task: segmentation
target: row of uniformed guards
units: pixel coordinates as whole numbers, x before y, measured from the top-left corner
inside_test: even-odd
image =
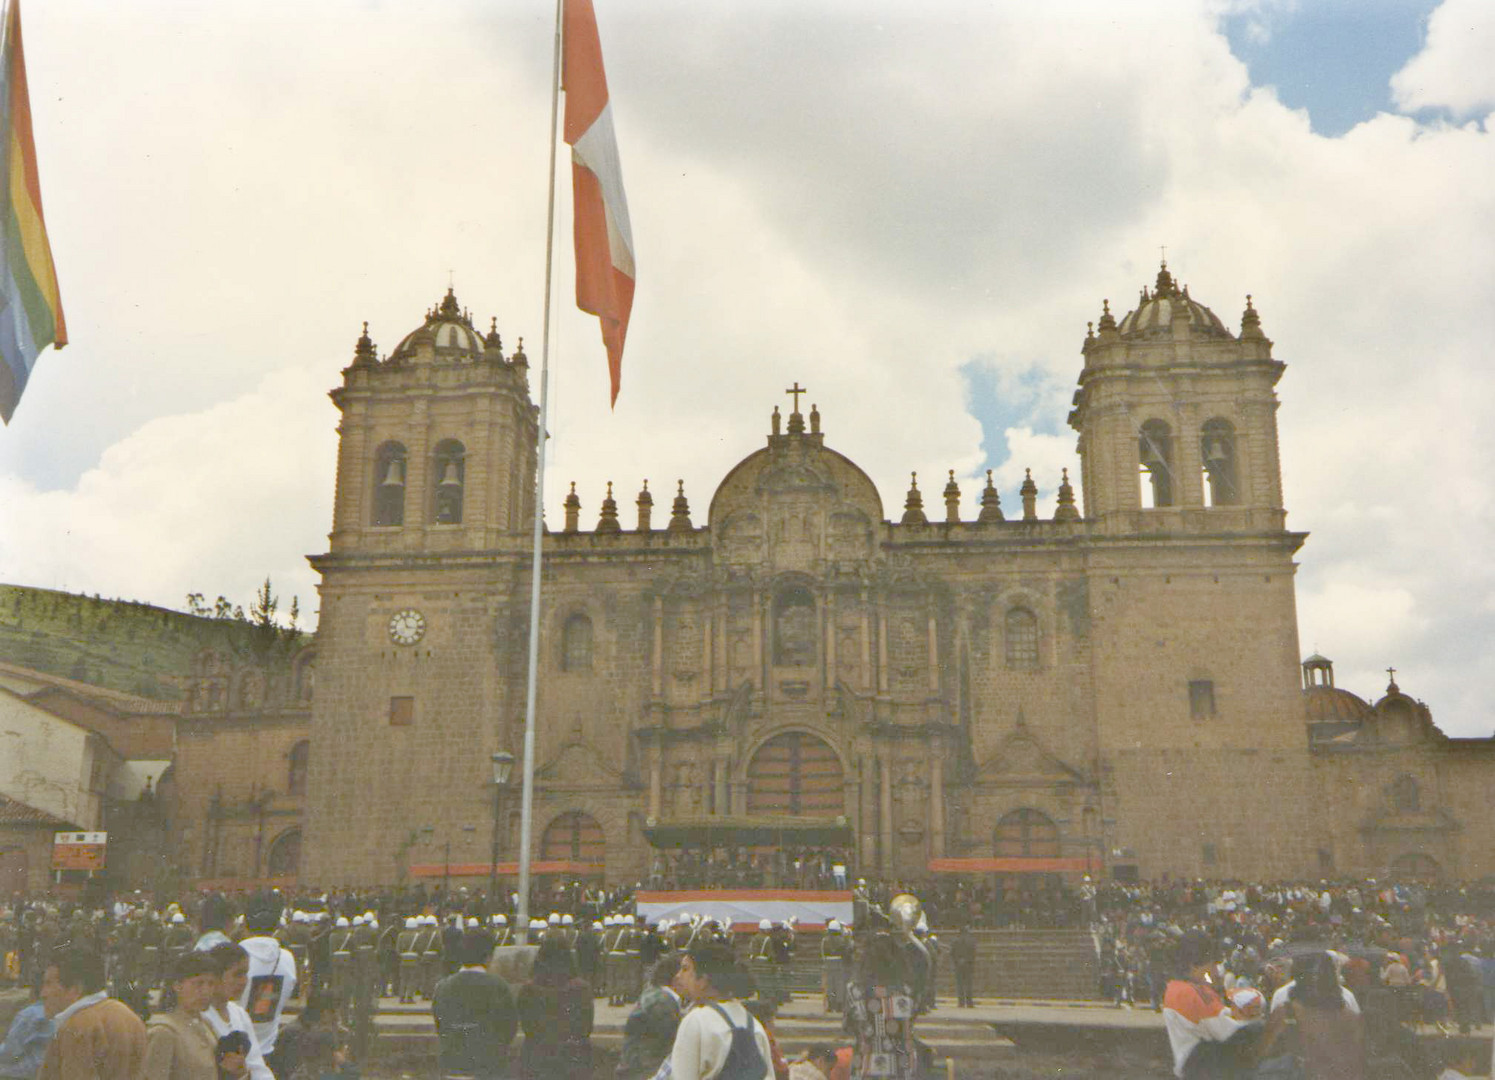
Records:
[[[629,925],[615,926],[603,930],[599,951],[603,959],[603,988],[607,994],[610,1005],[626,1005],[637,999],[642,989],[642,944],[645,931],[640,927]]]
[[[435,985],[441,975],[442,955],[442,932],[439,926],[426,925],[412,928],[408,925],[397,935],[396,946],[398,958],[398,995],[401,1003],[413,1003],[417,994],[429,1001],[434,993]]]

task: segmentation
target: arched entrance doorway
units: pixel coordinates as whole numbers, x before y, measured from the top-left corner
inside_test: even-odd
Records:
[[[844,797],[841,764],[833,749],[821,739],[806,732],[788,732],[770,739],[759,748],[748,767],[748,814],[753,815],[769,815],[834,817],[844,812]]]
[[[588,875],[602,876],[604,870],[606,845],[604,832],[596,820],[583,811],[568,811],[551,820],[542,837],[540,859],[544,862],[563,862],[586,865]]]
[[[269,850],[267,865],[267,875],[273,878],[294,877],[298,874],[301,849],[301,832],[299,828],[294,828],[282,833],[273,841]]]
[[[1062,895],[1062,875],[1054,872],[1024,870],[1001,871],[993,875],[998,924],[1031,927],[1059,925],[1068,914],[1056,908],[1057,899]],[[1022,807],[1005,814],[995,825],[993,840],[994,855],[999,859],[1022,859],[1055,858],[1061,854],[1061,840],[1058,826],[1049,816],[1031,807]]]

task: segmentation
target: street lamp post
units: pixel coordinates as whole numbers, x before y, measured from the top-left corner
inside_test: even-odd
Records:
[[[501,798],[510,778],[515,761],[514,755],[506,751],[499,751],[492,754],[492,780],[494,789],[493,826],[490,859],[490,875],[489,892],[490,904],[496,914],[498,910],[498,862],[500,850]]]

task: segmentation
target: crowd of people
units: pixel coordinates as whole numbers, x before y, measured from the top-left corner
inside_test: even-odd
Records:
[[[34,988],[38,999],[16,1017],[0,1051],[0,1080],[72,1080],[55,1059],[78,1053],[114,1055],[124,1076],[168,1080],[350,1080],[358,1069],[347,1027],[385,995],[430,1005],[448,1072],[508,1076],[509,1046],[524,1033],[512,1069],[524,1079],[593,1077],[591,1034],[597,998],[629,1008],[618,1080],[715,1080],[740,1075],[759,1080],[834,1080],[861,1076],[916,1077],[922,1066],[915,1020],[934,1006],[935,972],[942,959],[954,966],[959,1006],[972,1006],[976,927],[987,924],[989,892],[965,885],[921,886],[925,918],[893,935],[886,925],[906,882],[854,881],[855,934],[839,927],[808,942],[789,924],[761,924],[750,940],[704,918],[652,926],[634,915],[633,891],[562,882],[532,898],[555,908],[518,931],[513,895],[492,903],[480,890],[393,890],[203,898],[157,907],[138,895],[95,908],[41,898],[0,907],[0,946],[6,979]],[[1441,1023],[1451,1035],[1488,1023],[1495,1000],[1495,888],[1483,884],[1440,887],[1356,881],[1280,884],[1187,881],[1093,883],[1086,879],[1069,888],[1048,881],[1030,892],[1039,925],[1087,926],[1093,936],[1104,997],[1162,1012],[1180,1080],[1227,1080],[1250,1073],[1274,1080],[1360,1080],[1378,1056],[1413,1062],[1411,1078],[1429,1066],[1405,1035],[1416,1023]],[[779,1054],[772,1018],[789,993],[778,973],[805,948],[822,959],[826,1004],[844,1014],[845,1046],[817,1046],[792,1063]],[[531,967],[498,975],[494,949],[526,939],[537,946]],[[295,1021],[280,1022],[293,995],[302,1001]],[[732,1055],[748,1059],[745,1072],[722,1072]],[[935,936],[927,924],[959,930]]]

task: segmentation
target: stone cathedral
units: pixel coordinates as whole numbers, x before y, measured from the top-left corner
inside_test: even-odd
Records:
[[[585,524],[575,487],[545,534],[533,853],[541,872],[628,882],[645,878],[661,853],[796,850],[834,857],[854,876],[1031,873],[1277,878],[1375,872],[1421,858],[1459,877],[1491,871],[1491,740],[1448,740],[1395,685],[1375,707],[1335,687],[1327,660],[1299,664],[1293,560],[1306,535],[1289,531],[1280,478],[1275,387],[1283,371],[1249,298],[1235,333],[1163,269],[1119,323],[1107,307],[1086,336],[1071,415],[1082,465],[1079,498],[1065,476],[1054,516],[1039,518],[1032,478],[1015,494],[914,481],[891,506],[835,438],[834,402],[822,413],[794,388],[766,434],[702,503],[681,489],[608,494]],[[505,862],[519,841],[517,792],[494,791],[491,754],[522,751],[537,418],[523,346],[506,356],[497,330],[479,331],[451,293],[382,360],[365,330],[333,399],[341,413],[334,519],[327,552],[311,559],[323,579],[301,881],[332,886],[395,881],[420,829],[454,839],[487,875],[489,829]]]

